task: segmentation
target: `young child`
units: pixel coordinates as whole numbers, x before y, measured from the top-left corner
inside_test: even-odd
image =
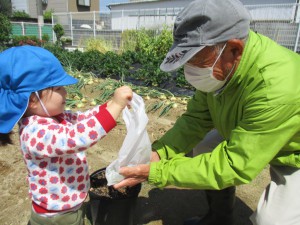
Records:
[[[71,224],[83,224],[83,215],[81,207],[88,193],[90,185],[88,167],[84,151],[106,135],[116,124],[116,119],[132,98],[132,90],[126,86],[116,89],[113,98],[105,104],[86,111],[73,113],[69,111],[64,111],[67,93],[63,86],[75,84],[77,80],[66,73],[60,63],[54,55],[43,48],[30,46],[9,48],[0,54],[0,134],[0,144],[4,145],[12,142],[8,136],[15,124],[19,124],[21,150],[28,172],[29,193],[32,200],[32,211],[30,221],[30,225],[45,224],[60,224],[64,225]]]

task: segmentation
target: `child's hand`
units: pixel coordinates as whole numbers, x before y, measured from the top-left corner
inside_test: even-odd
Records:
[[[114,95],[111,100],[107,103],[107,109],[114,118],[116,120],[122,111],[129,103],[129,101],[131,101],[133,94],[132,89],[128,86],[124,86],[117,88],[114,93]]]
[[[113,103],[116,104],[123,109],[128,105],[129,101],[131,101],[133,94],[132,89],[128,86],[123,86],[116,89],[113,97],[112,100]]]

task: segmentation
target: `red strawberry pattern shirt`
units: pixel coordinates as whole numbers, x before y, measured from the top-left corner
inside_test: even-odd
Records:
[[[78,112],[74,113],[67,111],[56,117],[57,121],[52,118],[35,116],[28,117],[24,118],[19,121],[19,127],[21,150],[28,172],[29,194],[32,198],[33,208],[37,213],[53,213],[68,210],[80,205],[86,198],[90,185],[88,166],[86,159],[85,151],[108,133],[116,124],[115,120],[106,109],[106,104],[96,107],[85,112]]]

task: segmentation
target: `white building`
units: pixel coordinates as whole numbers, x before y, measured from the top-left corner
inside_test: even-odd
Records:
[[[193,0],[147,0],[149,1],[144,1],[121,3],[113,3],[107,6],[110,8],[112,17],[112,30],[137,29],[142,27],[151,28],[155,28],[159,27],[163,24],[167,24],[172,25],[178,12],[189,3]],[[299,15],[296,14],[296,4],[297,0],[241,0],[244,5],[249,9],[253,20],[294,20],[296,15],[299,20]]]
[[[281,44],[291,49],[295,48],[295,40],[297,45],[300,33],[300,9],[299,0],[240,0],[250,12],[252,19],[252,23],[251,25],[254,30],[264,34]],[[111,11],[111,26],[112,30],[138,29],[142,28],[153,29],[160,29],[165,25],[172,26],[177,15],[180,10],[193,0],[147,0],[143,1],[122,3],[113,3],[108,6]]]

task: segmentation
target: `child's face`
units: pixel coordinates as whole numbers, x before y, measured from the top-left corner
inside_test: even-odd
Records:
[[[40,92],[39,96],[44,105],[47,110],[47,111],[51,117],[54,116],[61,114],[64,110],[66,102],[66,99],[67,93],[64,87],[61,86],[59,87],[48,88]],[[25,114],[25,116],[37,115],[40,116],[48,117],[47,113],[46,113],[37,97],[34,92],[33,94],[32,92],[27,110]]]
[[[59,87],[55,87],[45,90],[45,93],[42,93],[42,97],[41,95],[40,97],[46,108],[50,116],[55,116],[62,113],[64,110],[66,102],[66,99],[67,93],[64,87],[60,86]]]

